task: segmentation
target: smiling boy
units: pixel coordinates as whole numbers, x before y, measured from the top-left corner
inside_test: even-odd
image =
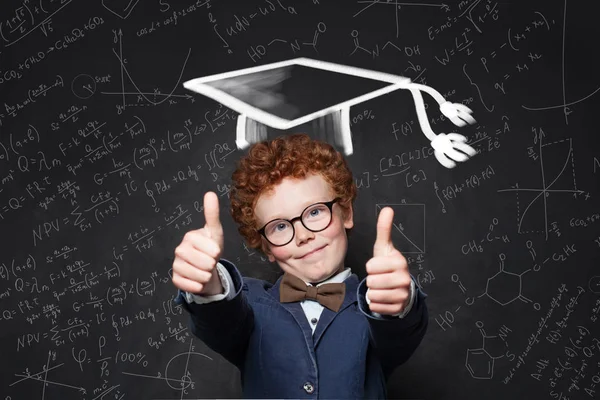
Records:
[[[223,258],[224,236],[219,217],[219,205],[217,195],[210,191],[204,197],[205,228],[187,232],[175,253],[172,282],[180,290],[176,301],[189,312],[192,332],[208,346],[239,368],[241,373],[243,396],[250,398],[385,398],[387,380],[395,368],[405,362],[419,345],[429,324],[425,296],[409,272],[407,262],[391,241],[393,210],[387,206],[379,213],[372,257],[366,264],[367,277],[360,282],[345,260],[348,246],[347,231],[353,227],[353,204],[357,191],[352,174],[344,157],[330,145],[300,133],[254,144],[240,162],[232,177],[233,184],[230,194],[232,216],[249,247],[260,249],[283,270],[283,274],[274,284],[258,279],[243,277],[233,263]]]

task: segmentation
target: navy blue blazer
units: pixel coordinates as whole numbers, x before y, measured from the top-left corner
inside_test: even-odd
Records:
[[[370,312],[366,299],[366,278],[359,283],[357,275],[353,273],[346,280],[346,296],[338,313],[324,308],[313,333],[300,302],[282,303],[278,300],[281,276],[275,284],[253,278],[243,277],[232,262],[220,259],[233,279],[235,297],[205,304],[187,303],[184,292],[180,290],[175,300],[190,313],[190,330],[210,348],[221,355],[240,370],[243,396],[247,398],[343,399],[383,399],[387,397],[386,381],[396,367],[404,363],[419,345],[428,327],[428,314],[425,299],[427,295],[416,285],[417,291],[412,308],[403,318],[387,316],[376,317]]]

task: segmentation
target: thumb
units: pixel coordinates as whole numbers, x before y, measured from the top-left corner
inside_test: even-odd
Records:
[[[391,239],[391,235],[394,212],[392,208],[388,207],[384,207],[379,214],[377,224],[377,234],[373,254],[374,257],[385,256],[389,255],[393,251],[394,247]]]
[[[206,231],[209,233],[209,236],[222,246],[223,238],[223,229],[219,217],[219,201],[216,193],[212,192],[207,192],[204,196],[204,214],[206,223],[205,226]]]

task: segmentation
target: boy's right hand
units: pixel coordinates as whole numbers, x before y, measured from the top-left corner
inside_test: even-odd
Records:
[[[173,274],[172,281],[175,286],[184,291],[195,294],[206,295],[223,294],[223,288],[216,269],[216,265],[222,253],[224,244],[223,230],[219,217],[219,203],[217,195],[213,192],[207,192],[204,196],[204,212],[206,224],[202,229],[188,231],[184,236],[181,243],[175,248],[175,258],[173,264]]]

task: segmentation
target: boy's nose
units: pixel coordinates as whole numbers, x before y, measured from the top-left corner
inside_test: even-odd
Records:
[[[313,232],[309,230],[304,226],[300,220],[294,222],[295,237],[297,242],[302,242],[307,240],[312,237],[314,237],[314,232]]]

